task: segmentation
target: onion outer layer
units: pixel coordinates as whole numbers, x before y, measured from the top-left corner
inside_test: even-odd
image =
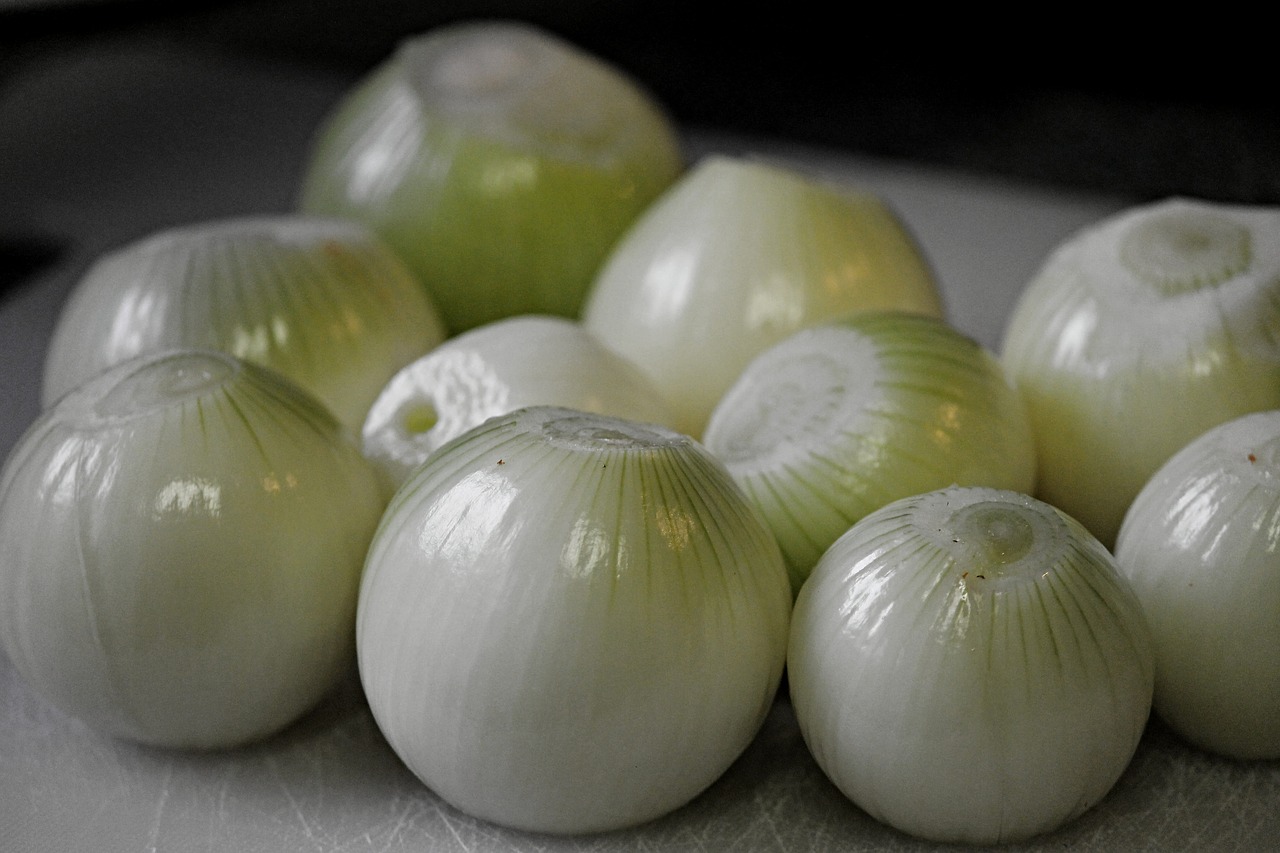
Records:
[[[1200,747],[1235,758],[1280,759],[1280,410],[1248,414],[1208,430],[1168,460],[1139,493],[1124,520],[1116,545],[1116,559],[1138,595],[1152,627],[1156,656],[1155,711],[1177,732]]]
[[[26,681],[53,705],[110,734],[160,746],[204,748],[230,747],[271,734],[304,713],[352,669],[356,597],[362,561],[384,504],[375,474],[348,435],[318,402],[274,373],[216,352],[168,351],[119,363],[61,398],[32,425],[12,451],[0,480],[0,643]]]
[[[490,417],[533,405],[553,405],[645,422],[668,424],[672,421],[668,406],[646,375],[595,339],[579,322],[556,316],[523,315],[492,322],[454,337],[395,373],[372,406],[363,427],[363,453],[379,466],[387,482],[395,488],[437,448]]]
[[[753,738],[772,704],[783,669],[791,600],[781,556],[766,526],[717,461],[691,439],[668,429],[554,407],[532,407],[490,419],[441,448],[405,482],[391,503],[370,550],[361,590],[357,632],[360,672],[374,717],[392,747],[427,786],[456,807],[481,818],[520,829],[557,833],[581,833],[625,827],[657,817],[687,802],[718,778]]]
[[[703,440],[761,510],[777,536],[797,591],[825,550],[856,521],[893,500],[953,485],[978,485],[1030,493],[1035,483],[1035,448],[1025,407],[993,355],[936,317],[875,311],[801,330],[756,357],[714,409]]]
[[[508,21],[485,21],[444,26],[405,40],[392,55],[345,96],[317,132],[303,182],[299,209],[363,221],[388,241],[414,271],[439,306],[451,335],[508,316],[536,312],[577,318],[585,292],[610,248],[636,217],[684,168],[679,137],[661,105],[629,76],[539,28]]]
[[[359,224],[315,217],[278,215],[238,217],[166,229],[99,257],[76,286],[58,318],[45,363],[43,401],[45,406],[101,370],[130,358],[169,349],[214,349],[279,371],[323,401],[346,427],[356,433],[379,390],[401,366],[444,340],[444,325],[435,307],[411,273],[379,238]]]
[[[582,315],[585,325],[605,343],[649,373],[675,410],[677,429],[699,438],[714,407],[752,358],[798,329],[865,310],[890,309],[942,316],[943,308],[934,275],[920,248],[893,210],[872,194],[828,186],[797,171],[744,158],[715,154],[700,161],[647,210],[611,252],[590,290]]]
[[[1040,501],[1003,489],[951,488],[897,500],[863,519],[827,551],[799,595],[794,609],[787,675],[800,729],[818,764],[842,792],[872,816],[905,832],[936,841],[978,843],[1010,842],[1047,832],[1087,810],[1108,792],[1132,758],[1149,713],[1154,675],[1151,639],[1140,606],[1106,550],[1076,522]]]
[[[1246,413],[1280,407],[1280,208],[1215,204],[1189,199],[1174,198],[1125,210],[1075,234],[1056,249],[1026,287],[1007,322],[1002,357],[1028,405],[1039,452],[1037,495],[1077,518],[1111,548],[1126,510],[1145,483],[1172,454],[1210,427]]]

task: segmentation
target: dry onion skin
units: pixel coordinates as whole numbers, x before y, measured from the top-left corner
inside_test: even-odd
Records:
[[[46,410],[14,447],[0,477],[0,644],[25,680],[54,706],[109,734],[153,745],[205,749],[235,746],[273,734],[316,704],[352,668],[356,598],[363,558],[385,503],[374,472],[350,436],[316,400],[273,372],[217,352],[171,351],[124,361],[79,386]]]
[[[508,316],[535,313],[577,317],[584,294],[612,245],[638,215],[684,168],[679,136],[662,106],[630,76],[541,29],[517,22],[489,21],[447,25],[408,39],[343,98],[316,133],[298,204],[306,212],[345,216],[364,222],[387,240],[420,278],[440,307],[451,335]]]
[[[397,372],[378,396],[365,421],[362,436],[363,453],[379,466],[389,487],[398,487],[435,449],[493,416],[534,405],[552,405],[645,422],[669,424],[672,420],[668,407],[651,381],[633,365],[604,346],[577,321],[548,315],[524,315],[495,321],[456,336]]]
[[[675,411],[677,429],[699,439],[712,410],[753,357],[799,329],[866,310],[900,310],[941,317],[944,310],[934,274],[922,250],[895,212],[874,194],[824,184],[800,171],[747,158],[713,155],[702,159],[646,211],[616,246],[590,289],[582,317],[585,325],[605,343],[650,374]]]
[[[979,485],[1030,493],[1035,483],[1035,447],[1024,405],[994,355],[938,318],[922,315],[876,311],[801,330],[756,357],[714,409],[703,439],[765,516],[777,536],[797,591],[827,548],[855,522],[893,500],[953,485]]]
[[[443,799],[469,814],[518,829],[563,834],[620,829],[655,818],[688,802],[721,775],[755,736],[774,700],[785,660],[791,597],[781,555],[767,527],[714,457],[690,438],[662,427],[555,407],[531,407],[490,419],[437,450],[398,490],[370,547],[360,594],[357,634],[360,673],[374,719],[406,766]]]
[[[1023,293],[1007,322],[1002,357],[1029,406],[1040,454],[1038,496],[1074,515],[1110,548],[1128,507],[1144,484],[1169,457],[1206,429],[1247,413],[1280,407],[1280,208],[1222,205],[1190,199],[1174,198],[1126,210],[1074,235],[1054,251]]]
[[[1078,523],[1048,505],[1016,492],[971,487],[946,489],[901,499],[865,517],[828,550],[797,597],[787,662],[790,692],[802,735],[819,766],[843,793],[872,816],[904,832],[933,841],[989,844],[1018,841],[1052,830],[1091,808],[1111,789],[1132,758],[1149,716],[1154,676],[1152,641],[1143,611],[1108,551]]]
[[[42,396],[45,407],[96,373],[133,357],[171,349],[213,349],[276,370],[321,399],[347,428],[357,434],[371,403],[397,369],[443,342],[446,333],[437,309],[409,270],[377,236],[359,224],[323,218],[287,215],[232,217],[167,229],[111,251],[98,259],[78,282],[61,311],[46,356]]]
[[[1116,560],[1138,595],[1152,627],[1156,653],[1155,712],[1191,743],[1219,754],[1242,759],[1280,759],[1280,423],[1280,410],[1248,414],[1211,429],[1166,461],[1139,494],[1123,522],[1116,546]]]

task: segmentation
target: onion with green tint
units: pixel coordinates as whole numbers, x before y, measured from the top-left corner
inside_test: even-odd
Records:
[[[715,405],[754,356],[799,329],[864,310],[901,310],[941,317],[944,311],[934,275],[917,243],[894,212],[875,195],[823,184],[798,171],[745,158],[713,155],[702,160],[653,205],[617,245],[592,286],[582,315],[585,325],[603,341],[651,375],[675,409],[678,429],[699,438]]]
[[[14,448],[0,476],[0,645],[32,688],[58,708],[107,733],[150,744],[189,748],[226,748],[267,736],[298,718],[352,671],[356,599],[363,559],[384,505],[376,477],[348,434],[316,400],[277,374],[217,352],[170,351],[117,364],[63,396],[34,423]]]
[[[306,389],[327,405],[346,427],[357,433],[375,396],[400,367],[438,345],[446,336],[438,311],[410,272],[381,240],[359,224],[311,217],[276,215],[237,217],[166,229],[99,257],[74,288],[57,321],[45,362],[43,400],[46,406],[94,374],[127,359],[172,348],[213,349],[274,369]]]
[[[1069,238],[1049,258],[1024,291],[1007,323],[1002,358],[1028,403],[1039,450],[1039,496],[1074,515],[1111,547],[1126,510],[1143,485],[1170,456],[1206,429],[1246,413],[1280,407],[1280,208],[1227,205],[1176,198],[1128,209]]]
[[[524,315],[490,323],[458,335],[400,370],[385,387],[369,412],[363,431],[363,453],[380,467],[388,484],[397,487],[437,448],[492,416],[534,405],[552,405],[663,425],[672,421],[666,404],[648,378],[635,367],[602,345],[576,321],[554,316]]]
[[[453,334],[508,316],[535,312],[577,318],[585,291],[611,247],[638,215],[684,168],[679,137],[664,109],[628,75],[543,30],[515,22],[489,21],[443,26],[404,41],[390,58],[358,82],[317,131],[298,204],[303,211],[352,217],[369,225],[393,246],[428,288]]]
[[[714,410],[704,436],[705,445],[721,460],[771,524],[786,558],[793,588],[797,591],[825,550],[856,521],[893,500],[953,485],[978,485],[1030,493],[1035,484],[1035,449],[1025,408],[996,358],[974,341],[934,317],[893,312],[864,312],[846,320],[803,329],[755,357]]]
[[[1019,841],[1052,830],[1091,808],[1112,788],[1133,757],[1149,714],[1154,680],[1152,640],[1140,604],[1106,549],[1078,523],[1047,504],[1008,490],[950,488],[897,500],[861,520],[828,550],[797,597],[787,660],[790,691],[801,732],[818,765],[842,792],[870,815],[904,832],[934,841],[990,844]]]
[[[1155,638],[1156,666],[1154,709],[1173,729],[1198,746],[1232,758],[1280,759],[1280,546],[1280,409],[1245,415],[1208,430],[1168,460],[1139,493],[1126,516],[1117,541],[1116,558],[1146,611]]]
[[[531,407],[491,419],[442,447],[405,482],[390,505],[369,551],[360,596],[357,637],[360,672],[374,719],[403,762],[438,795],[466,813],[501,824],[538,832],[584,833],[632,826],[667,813],[693,798],[722,774],[752,740],[772,705],[784,666],[791,598],[780,552],[767,527],[719,463],[692,439],[666,428],[554,407]]]

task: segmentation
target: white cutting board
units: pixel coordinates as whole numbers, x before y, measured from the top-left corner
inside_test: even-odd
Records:
[[[48,706],[21,682],[7,659],[0,655],[0,850],[4,853],[230,853],[488,851],[925,851],[941,849],[879,826],[840,796],[806,753],[788,702],[781,697],[756,741],[719,782],[682,810],[636,830],[584,838],[531,836],[484,824],[446,806],[407,772],[380,737],[354,678],[325,704],[287,732],[255,747],[226,753],[188,754],[144,748],[98,735]],[[0,229],[65,239],[69,249],[61,261],[0,302],[0,453],[5,454],[38,412],[39,373],[46,341],[63,298],[85,265],[103,250],[169,225],[242,213],[285,211],[291,204],[310,133],[350,80],[302,75],[292,68],[245,64],[145,42],[121,42],[34,63],[0,93]],[[1018,291],[1054,245],[1081,226],[1124,206],[1125,199],[1077,195],[763,140],[689,130],[690,158],[712,151],[771,157],[886,198],[914,232],[937,270],[953,323],[994,350]],[[1151,726],[1128,772],[1102,804],[1061,830],[1014,849],[1054,851],[1249,851],[1280,849],[1280,762],[1236,764],[1188,749],[1157,723]]]

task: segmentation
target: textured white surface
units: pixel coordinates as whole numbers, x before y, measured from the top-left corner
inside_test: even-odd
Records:
[[[450,809],[412,777],[381,739],[354,680],[315,712],[277,738],[230,753],[194,754],[150,750],[100,736],[51,708],[25,687],[6,658],[0,655],[0,849],[6,853],[147,853],[292,853],[296,851],[711,851],[924,851],[937,849],[876,824],[840,796],[807,755],[788,702],[781,698],[755,743],[724,777],[684,809],[635,831],[583,838],[531,837],[484,824]],[[102,250],[167,225],[224,215],[289,209],[309,134],[346,81],[299,76],[288,68],[250,66],[147,44],[105,44],[101,49],[31,66],[0,93],[0,228],[64,239],[70,249],[60,263],[0,302],[0,453],[5,454],[36,413],[44,345],[61,301],[83,267]],[[881,193],[912,228],[939,273],[951,318],[957,326],[994,349],[1012,301],[1049,249],[1076,228],[1118,208],[1124,200],[1077,197],[764,141],[689,133],[690,156],[713,150],[781,158],[835,180]],[[1157,723],[1151,726],[1129,770],[1101,806],[1055,833],[1017,849],[1055,851],[1251,851],[1280,849],[1280,762],[1234,763],[1186,748]]]

